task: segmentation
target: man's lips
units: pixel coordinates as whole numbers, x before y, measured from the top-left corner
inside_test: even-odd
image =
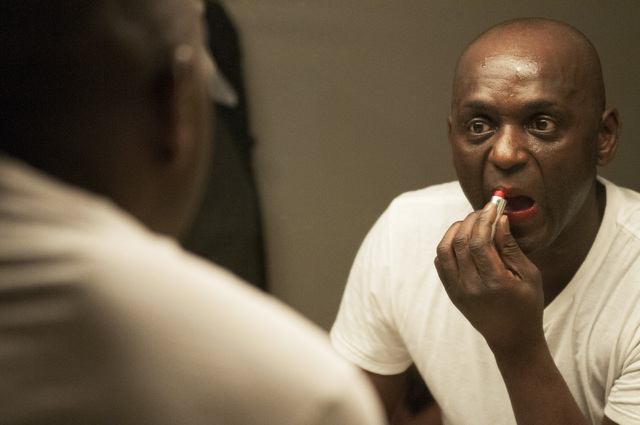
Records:
[[[537,205],[533,199],[525,195],[519,190],[511,188],[503,188],[502,191],[504,192],[507,203],[504,213],[508,218],[511,225],[534,217],[538,211]]]
[[[510,224],[515,224],[523,221],[533,217],[537,214],[538,208],[536,204],[534,204],[528,208],[524,209],[516,210],[509,210],[509,205],[507,201],[507,206],[504,211],[504,213],[508,218]]]

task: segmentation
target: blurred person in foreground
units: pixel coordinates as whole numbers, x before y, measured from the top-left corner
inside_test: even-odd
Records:
[[[444,424],[640,424],[640,195],[597,176],[597,167],[607,165],[615,156],[620,126],[617,109],[606,107],[603,78],[597,51],[585,36],[576,29],[558,21],[530,18],[505,22],[480,35],[461,55],[455,73],[448,135],[458,180],[405,194],[394,200],[364,241],[353,267],[332,334],[333,346],[370,374],[391,416],[395,408],[410,364],[415,363],[439,407]],[[508,203],[501,218],[490,200],[496,190],[503,190]],[[491,227],[499,219],[494,241]]]
[[[216,72],[204,43],[203,3],[193,0],[68,0],[64,1],[6,0],[0,5],[0,290],[0,424],[383,424],[379,403],[362,373],[335,354],[322,331],[289,309],[220,268],[183,251],[173,238],[185,229],[198,205],[207,166],[211,117],[209,89]]]

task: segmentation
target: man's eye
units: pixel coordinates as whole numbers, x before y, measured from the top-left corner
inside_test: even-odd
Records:
[[[483,134],[489,131],[490,131],[490,127],[488,123],[486,121],[480,120],[473,120],[468,124],[468,128],[472,134],[478,135],[479,134]]]
[[[537,119],[533,122],[532,127],[535,130],[545,132],[549,132],[555,130],[556,127],[554,122],[548,119],[544,118],[539,118],[541,119]]]

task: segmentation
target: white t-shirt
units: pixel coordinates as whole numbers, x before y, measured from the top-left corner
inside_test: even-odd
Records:
[[[463,220],[472,209],[456,181],[405,194],[395,199],[364,240],[353,266],[337,319],[331,331],[332,343],[344,356],[364,369],[379,374],[398,374],[414,361],[442,410],[445,424],[514,424],[515,420],[506,389],[492,354],[483,338],[468,322],[450,301],[439,279],[433,263],[437,245],[453,221]],[[606,188],[607,202],[604,218],[591,251],[570,283],[544,311],[544,331],[553,357],[583,413],[598,425],[604,414],[619,424],[640,424],[640,194],[618,187],[600,178]]]
[[[212,424],[243,425],[266,424],[383,424],[382,409],[363,373],[340,357],[332,348],[325,333],[284,305],[249,286],[227,272],[182,250],[173,240],[152,233],[126,213],[105,200],[49,178],[11,159],[0,157],[0,424],[15,424]]]

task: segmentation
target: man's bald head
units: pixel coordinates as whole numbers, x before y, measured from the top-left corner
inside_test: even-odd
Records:
[[[520,18],[501,23],[491,28],[480,35],[465,49],[460,57],[455,71],[452,103],[456,102],[461,78],[465,78],[471,67],[485,60],[489,57],[499,55],[529,55],[539,61],[564,61],[570,66],[575,65],[576,71],[573,76],[577,85],[587,91],[596,111],[600,113],[604,110],[606,101],[604,84],[599,56],[594,46],[584,34],[570,25],[557,21],[541,18]]]
[[[0,6],[0,114],[3,118],[0,128],[0,149],[28,160],[58,143],[70,143],[82,127],[119,109],[124,110],[130,104],[161,89],[171,68],[172,55],[175,47],[197,36],[200,16],[199,3],[193,0],[68,0],[52,2],[29,0],[5,0]],[[42,139],[47,139],[47,146],[42,146]]]
[[[0,150],[66,182],[111,199],[156,231],[177,235],[184,229],[194,212],[201,193],[209,155],[211,115],[211,103],[208,92],[214,73],[204,36],[203,2],[199,0],[3,0],[0,6]]]

